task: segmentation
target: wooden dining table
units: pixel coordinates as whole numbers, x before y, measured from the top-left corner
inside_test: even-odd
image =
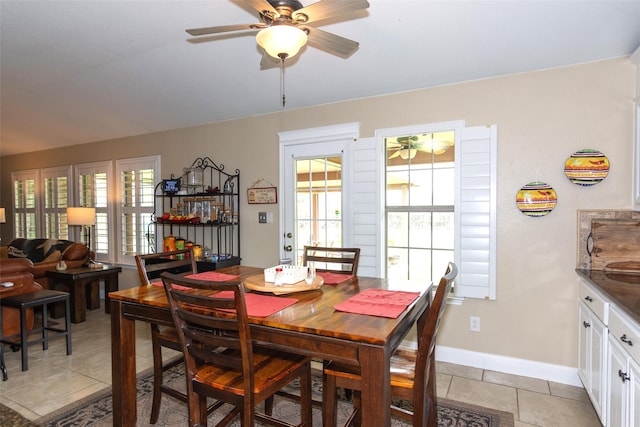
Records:
[[[250,317],[252,339],[257,343],[308,356],[347,363],[360,366],[362,377],[362,426],[387,426],[391,424],[390,357],[422,312],[428,308],[431,300],[431,283],[363,277],[355,276],[335,285],[325,284],[316,290],[294,293],[282,296],[299,300],[294,304],[266,317]],[[135,320],[173,325],[164,289],[160,286],[147,285],[118,291],[110,294],[111,314],[113,415],[114,426],[136,426],[136,365]],[[366,289],[381,289],[418,292],[420,296],[396,318],[391,318],[342,312],[333,307]],[[243,279],[263,273],[263,268],[243,266],[233,266],[216,271],[239,276]]]

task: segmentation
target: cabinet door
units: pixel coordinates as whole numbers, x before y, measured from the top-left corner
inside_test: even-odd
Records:
[[[579,350],[578,373],[582,381],[596,411],[602,423],[606,425],[606,377],[607,328],[603,323],[582,301],[579,305]]]
[[[591,337],[590,342],[591,346],[589,367],[590,385],[590,393],[592,397],[594,407],[603,424],[606,424],[606,377],[607,379],[606,370],[607,334],[607,330],[603,323],[592,313],[589,313],[591,322]]]
[[[629,399],[629,421],[628,426],[636,426],[640,425],[640,366],[634,360],[630,358],[628,363],[629,365],[630,386],[629,390],[630,394]]]
[[[618,343],[614,336],[609,339],[608,366],[608,384],[609,396],[607,408],[608,420],[607,427],[623,427],[627,426],[627,401],[629,394],[629,381],[623,380],[623,375],[628,375],[627,368],[627,361],[628,357],[626,353]]]
[[[586,390],[590,388],[588,373],[588,355],[590,351],[590,342],[589,344],[590,332],[589,309],[585,307],[583,303],[579,303],[579,333],[578,342],[579,346],[578,361],[578,374]]]

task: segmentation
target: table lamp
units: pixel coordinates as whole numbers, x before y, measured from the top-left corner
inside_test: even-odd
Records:
[[[0,224],[2,224],[6,223],[6,217],[5,208],[0,208]],[[1,241],[1,235],[0,237],[0,243]]]
[[[88,238],[86,245],[90,256],[91,249],[91,228],[96,224],[96,212],[95,208],[81,207],[67,207],[67,224],[71,226],[81,226],[83,231],[87,231]],[[89,265],[92,261],[89,256]],[[83,240],[85,235],[83,232]]]

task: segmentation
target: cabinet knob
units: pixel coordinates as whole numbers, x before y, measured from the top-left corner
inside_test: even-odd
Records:
[[[590,296],[586,296],[584,299],[589,302],[593,302],[593,300]]]
[[[626,335],[627,334],[623,334],[620,338],[621,341],[629,345],[629,346],[633,346],[632,340],[628,339]]]
[[[583,321],[583,324],[585,328],[587,328],[591,326],[590,323],[586,322],[588,321]]]
[[[621,379],[623,383],[628,380],[630,380],[630,378],[626,372],[622,372],[620,369],[618,372],[619,376]]]

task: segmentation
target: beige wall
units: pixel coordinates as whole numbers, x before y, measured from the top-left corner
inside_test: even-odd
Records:
[[[10,199],[10,171],[100,160],[162,154],[162,175],[178,174],[198,156],[208,156],[231,169],[239,168],[241,172],[241,194],[246,194],[246,187],[259,178],[278,183],[278,132],[283,131],[351,122],[361,122],[361,137],[373,136],[375,129],[462,119],[469,125],[498,124],[498,184],[497,301],[467,300],[460,306],[448,307],[439,343],[446,346],[567,366],[577,366],[577,278],[574,272],[576,260],[576,209],[629,209],[631,193],[631,164],[635,67],[625,58],[578,66],[516,75],[399,94],[346,102],[159,133],[88,144],[71,148],[2,158],[2,201]],[[278,261],[278,207],[273,205],[274,224],[257,224],[257,211],[266,208],[247,204],[244,196],[241,205],[243,264],[269,266]],[[611,172],[603,182],[593,187],[580,187],[570,183],[563,173],[564,162],[572,152],[586,148],[600,149],[610,158]],[[558,194],[558,205],[549,215],[539,218],[526,217],[516,209],[515,196],[521,186],[533,180],[542,180],[553,186]],[[468,332],[470,315],[481,317],[481,333]],[[10,237],[3,228],[3,240]]]

